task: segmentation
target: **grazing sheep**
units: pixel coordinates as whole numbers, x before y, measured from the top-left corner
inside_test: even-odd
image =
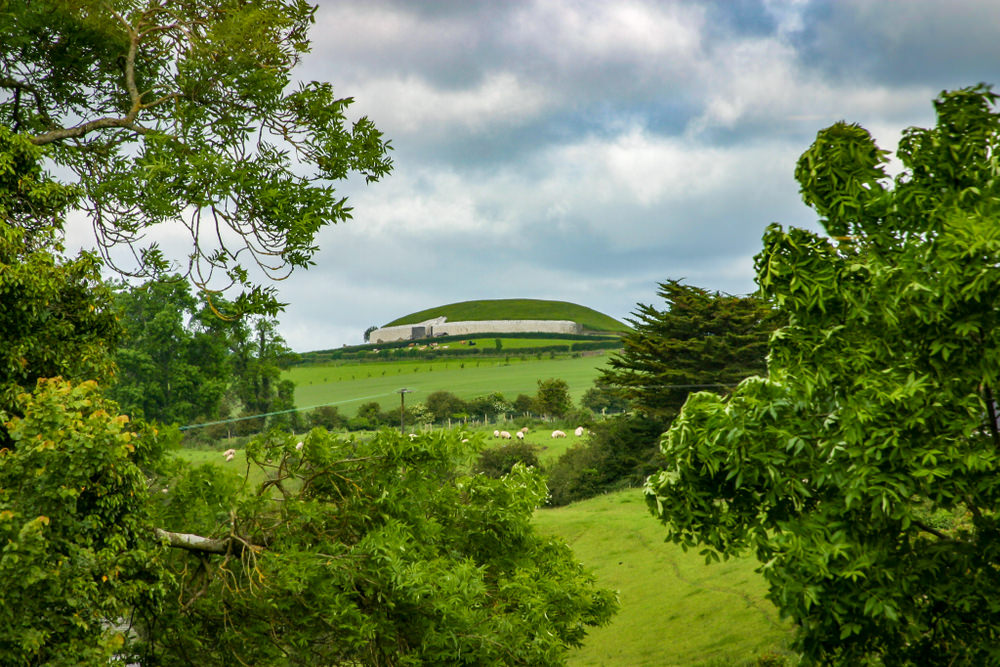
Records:
[[[230,454],[226,456],[225,459],[227,462],[231,462],[233,460],[234,456],[234,454]]]
[[[228,460],[229,460],[235,455],[236,451],[235,449],[231,448],[229,449],[228,449],[223,452],[223,456]]]
[[[584,427],[580,426],[576,428],[574,432],[577,437],[583,436],[584,432]]]
[[[499,435],[501,439],[511,439],[511,435],[509,432],[505,431],[500,431]]]
[[[493,437],[496,438],[500,437],[500,432],[499,430],[495,430],[493,433]]]
[[[524,432],[523,431],[519,431],[514,435],[520,440],[524,440],[525,436]]]
[[[521,433],[526,434],[529,430],[529,429],[526,425],[524,428],[523,426],[520,430]]]
[[[563,438],[567,437],[566,433],[560,430],[554,430],[551,435],[551,438]]]
[[[300,440],[295,446],[296,451],[300,451],[304,448],[304,443]]]

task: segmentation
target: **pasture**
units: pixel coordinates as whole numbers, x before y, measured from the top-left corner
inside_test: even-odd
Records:
[[[412,390],[406,397],[408,405],[423,402],[429,394],[440,390],[449,391],[466,400],[498,391],[511,401],[520,393],[535,395],[538,379],[558,378],[567,381],[575,405],[591,385],[609,356],[606,352],[588,356],[559,356],[538,358],[534,355],[449,359],[340,363],[291,367],[281,376],[296,384],[295,401],[301,409],[324,405],[336,405],[343,414],[352,415],[362,403],[377,401],[384,410],[398,408],[400,400],[398,389],[405,388]]]
[[[621,609],[609,626],[590,630],[582,648],[571,653],[569,664],[575,666],[749,665],[763,655],[783,656],[791,634],[791,625],[779,619],[777,610],[764,596],[767,588],[754,559],[736,559],[708,565],[696,551],[683,551],[679,546],[664,542],[663,528],[647,511],[640,490],[626,490],[557,508],[537,510],[535,524],[541,532],[557,536],[568,542],[577,559],[593,570],[600,584],[619,590]]]

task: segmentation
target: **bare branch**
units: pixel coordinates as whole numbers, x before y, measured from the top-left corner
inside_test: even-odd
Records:
[[[193,534],[172,532],[155,527],[154,531],[157,537],[166,541],[169,547],[204,553],[225,554],[231,551],[239,552],[245,547],[239,542],[233,542],[230,538],[218,539],[205,537]]]

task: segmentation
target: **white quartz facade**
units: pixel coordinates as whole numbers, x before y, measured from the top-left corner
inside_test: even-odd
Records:
[[[415,324],[380,328],[371,332],[369,340],[372,343],[383,343],[446,335],[466,335],[486,333],[549,333],[578,334],[582,333],[582,327],[573,321],[563,320],[494,320],[447,322],[445,318],[440,317]]]

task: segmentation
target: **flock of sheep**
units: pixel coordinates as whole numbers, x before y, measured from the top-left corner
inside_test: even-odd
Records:
[[[511,439],[512,437],[511,433],[505,430],[495,430],[493,433],[494,438],[507,439]],[[523,440],[528,432],[528,427],[523,427],[514,434],[518,439]],[[554,430],[551,434],[551,438],[560,438],[567,437],[566,433],[560,430]],[[577,437],[583,436],[585,429],[581,426],[576,428],[574,432]]]
[[[507,439],[512,439],[511,433],[505,430],[495,430],[493,433],[494,438]],[[227,462],[231,462],[234,458],[236,453],[236,449],[230,448],[221,453]],[[523,440],[529,430],[528,427],[523,427],[514,434],[518,439]],[[555,430],[551,432],[551,438],[561,438],[568,437],[566,433],[560,430]],[[578,437],[582,436],[586,430],[581,426],[575,429],[574,434]],[[296,443],[295,449],[301,451],[303,447],[303,442]],[[409,437],[413,438],[417,435],[411,433]],[[468,442],[468,439],[463,439],[463,442]]]

